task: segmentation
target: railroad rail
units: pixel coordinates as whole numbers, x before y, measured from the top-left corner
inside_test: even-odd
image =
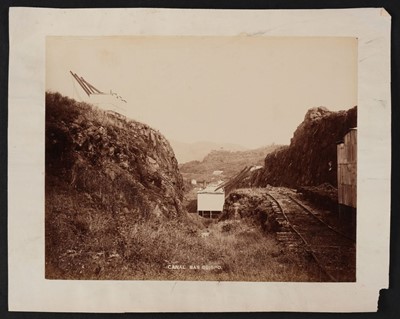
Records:
[[[314,261],[325,275],[328,281],[338,282],[339,281],[355,281],[355,240],[331,226],[292,196],[275,192],[268,192],[267,194],[272,201],[275,213],[277,213],[277,220],[282,224],[282,230],[276,234],[279,240],[289,248],[297,251],[302,250],[308,254]]]

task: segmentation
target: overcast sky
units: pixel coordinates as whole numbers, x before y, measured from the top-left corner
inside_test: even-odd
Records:
[[[46,48],[46,89],[59,92],[78,100],[86,100],[84,91],[75,83],[69,71],[73,71],[104,92],[115,91],[127,101],[125,116],[144,122],[157,129],[168,138],[184,142],[208,141],[234,143],[253,148],[273,143],[288,144],[296,127],[301,123],[307,110],[312,107],[325,106],[331,110],[345,110],[357,104],[357,40],[353,38],[261,37],[48,37]]]

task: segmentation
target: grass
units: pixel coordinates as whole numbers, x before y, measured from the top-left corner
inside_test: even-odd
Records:
[[[201,280],[224,281],[316,281],[315,273],[306,268],[301,256],[285,252],[272,234],[266,234],[250,220],[231,221],[229,220],[221,222],[208,220],[192,214],[181,220],[162,220],[152,219],[144,221],[134,220],[132,212],[119,212],[117,216],[88,207],[88,202],[84,195],[75,194],[79,200],[79,212],[74,211],[74,203],[68,195],[59,194],[48,203],[49,208],[57,205],[59,210],[52,210],[52,215],[46,218],[48,228],[59,235],[54,238],[47,238],[46,244],[59,249],[49,254],[46,264],[47,278],[80,279],[155,280]],[[203,232],[209,234],[207,237],[202,236]],[[175,267],[184,269],[170,269]]]
[[[286,252],[275,239],[274,234],[263,231],[259,221],[247,215],[239,221],[230,220],[220,221],[204,219],[194,214],[189,214],[182,208],[183,182],[168,142],[157,132],[140,123],[109,114],[84,103],[79,103],[55,93],[47,93],[46,98],[46,145],[45,216],[45,274],[47,279],[156,280],[272,281],[316,281],[315,273],[302,256]],[[157,159],[157,170],[149,164],[148,157]],[[257,206],[259,195],[252,203]]]

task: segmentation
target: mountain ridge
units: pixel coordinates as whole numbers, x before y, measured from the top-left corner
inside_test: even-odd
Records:
[[[273,144],[271,145],[251,150],[239,151],[213,150],[206,155],[202,161],[193,161],[181,164],[179,164],[179,169],[185,180],[189,180],[193,179],[210,181],[215,178],[219,178],[228,179],[240,171],[246,166],[258,166],[263,165],[265,156],[271,152],[281,147],[282,146]],[[212,175],[214,171],[222,171],[221,175],[217,176]]]
[[[207,154],[213,150],[222,150],[220,149],[231,151],[243,151],[248,149],[243,146],[237,144],[231,143],[222,143],[206,141],[201,141],[190,143],[183,142],[175,140],[170,140],[173,150],[174,148],[175,155],[179,163],[182,164],[192,161],[197,160],[202,161]]]

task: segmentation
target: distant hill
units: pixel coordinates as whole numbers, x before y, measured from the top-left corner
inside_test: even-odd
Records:
[[[240,145],[235,144],[231,143],[217,143],[205,141],[198,142],[192,143],[186,143],[174,140],[170,140],[171,145],[174,151],[176,157],[179,163],[184,163],[196,160],[201,161],[209,153],[213,150],[238,151],[244,151],[248,149]]]
[[[187,180],[191,180],[192,179],[209,181],[219,179],[225,180],[228,179],[239,172],[246,166],[252,166],[263,165],[265,157],[270,153],[282,146],[279,145],[271,145],[253,150],[238,151],[216,150],[211,151],[202,161],[193,161],[179,165],[182,176]],[[221,171],[223,173],[218,175],[216,171]],[[217,174],[213,174],[214,171]]]

